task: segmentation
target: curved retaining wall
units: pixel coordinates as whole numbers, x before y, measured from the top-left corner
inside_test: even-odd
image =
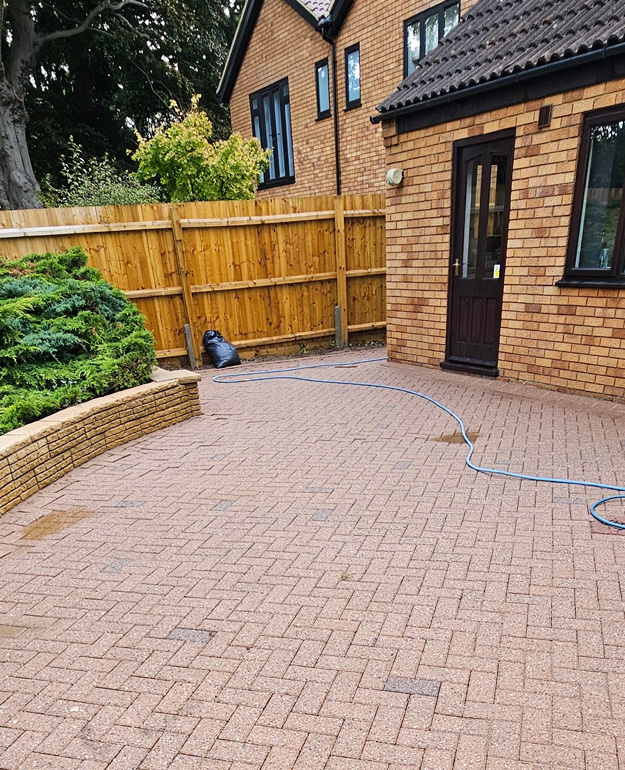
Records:
[[[98,398],[69,408],[0,436],[0,515],[12,507],[88,460],[110,449],[156,430],[201,414],[198,391],[199,375],[182,370],[171,372],[156,368],[150,383]]]

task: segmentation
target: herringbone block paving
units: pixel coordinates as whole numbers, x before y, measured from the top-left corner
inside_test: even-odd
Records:
[[[220,386],[206,369],[200,387],[203,415],[109,451],[62,478],[0,518],[0,769],[7,770],[379,770],[460,768],[470,770],[612,770],[625,765],[625,538],[588,517],[588,504],[600,496],[597,491],[480,475],[463,466],[466,447],[453,441],[457,426],[429,403],[396,392],[290,381]],[[355,350],[301,359],[300,364],[331,363],[337,366],[308,371],[306,376],[382,383],[421,390],[459,412],[476,435],[476,461],[510,470],[625,484],[625,405],[384,361],[352,365],[381,351]],[[238,373],[268,368],[267,361],[240,367]],[[604,514],[623,517],[625,509],[616,502]]]

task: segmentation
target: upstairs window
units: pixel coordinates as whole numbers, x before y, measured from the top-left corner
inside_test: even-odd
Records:
[[[458,24],[460,16],[460,0],[449,0],[433,7],[404,22],[404,78],[413,72],[421,58],[438,46],[440,40]]]
[[[583,125],[571,221],[565,278],[576,280],[625,284],[625,206],[623,200],[623,191],[625,180],[625,107],[586,115]]]
[[[259,189],[264,189],[280,185],[289,184],[295,182],[288,79],[286,78],[251,95],[250,100],[253,134],[260,141],[262,148],[272,150],[269,169],[260,176]]]
[[[330,104],[329,73],[328,60],[327,58],[320,61],[315,64],[316,78],[317,110],[317,119],[319,120],[327,117],[331,115]]]
[[[345,49],[345,73],[346,95],[346,109],[362,106],[361,105],[360,57],[359,44],[355,44]]]

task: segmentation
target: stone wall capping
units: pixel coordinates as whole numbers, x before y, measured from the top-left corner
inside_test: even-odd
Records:
[[[177,379],[180,384],[187,384],[201,381],[201,375],[190,371],[181,369],[172,371],[163,369],[159,367],[155,367],[152,373],[151,379],[155,382],[163,382]]]
[[[23,500],[98,454],[159,429],[201,414],[198,389],[200,375],[186,370],[168,371],[155,367],[149,383],[97,398],[68,408],[0,436],[0,515]]]

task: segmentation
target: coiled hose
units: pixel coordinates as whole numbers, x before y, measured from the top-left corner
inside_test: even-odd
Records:
[[[239,384],[258,381],[277,380],[291,380],[321,384],[373,388],[394,391],[418,397],[430,403],[443,411],[456,421],[460,428],[463,439],[469,448],[465,460],[466,465],[476,472],[538,482],[595,488],[625,493],[624,487],[595,482],[538,476],[479,466],[471,460],[475,447],[467,434],[463,420],[449,408],[427,395],[407,388],[377,383],[323,379],[287,374],[306,370],[330,367],[351,366],[382,361],[387,359],[380,357],[344,363],[324,363],[287,368],[258,371],[244,374],[232,373],[219,374],[213,377],[214,382],[221,384]],[[602,517],[597,511],[598,507],[611,501],[625,499],[625,494],[603,497],[591,505],[590,513],[596,520],[605,525],[619,529],[625,529],[625,525]]]

